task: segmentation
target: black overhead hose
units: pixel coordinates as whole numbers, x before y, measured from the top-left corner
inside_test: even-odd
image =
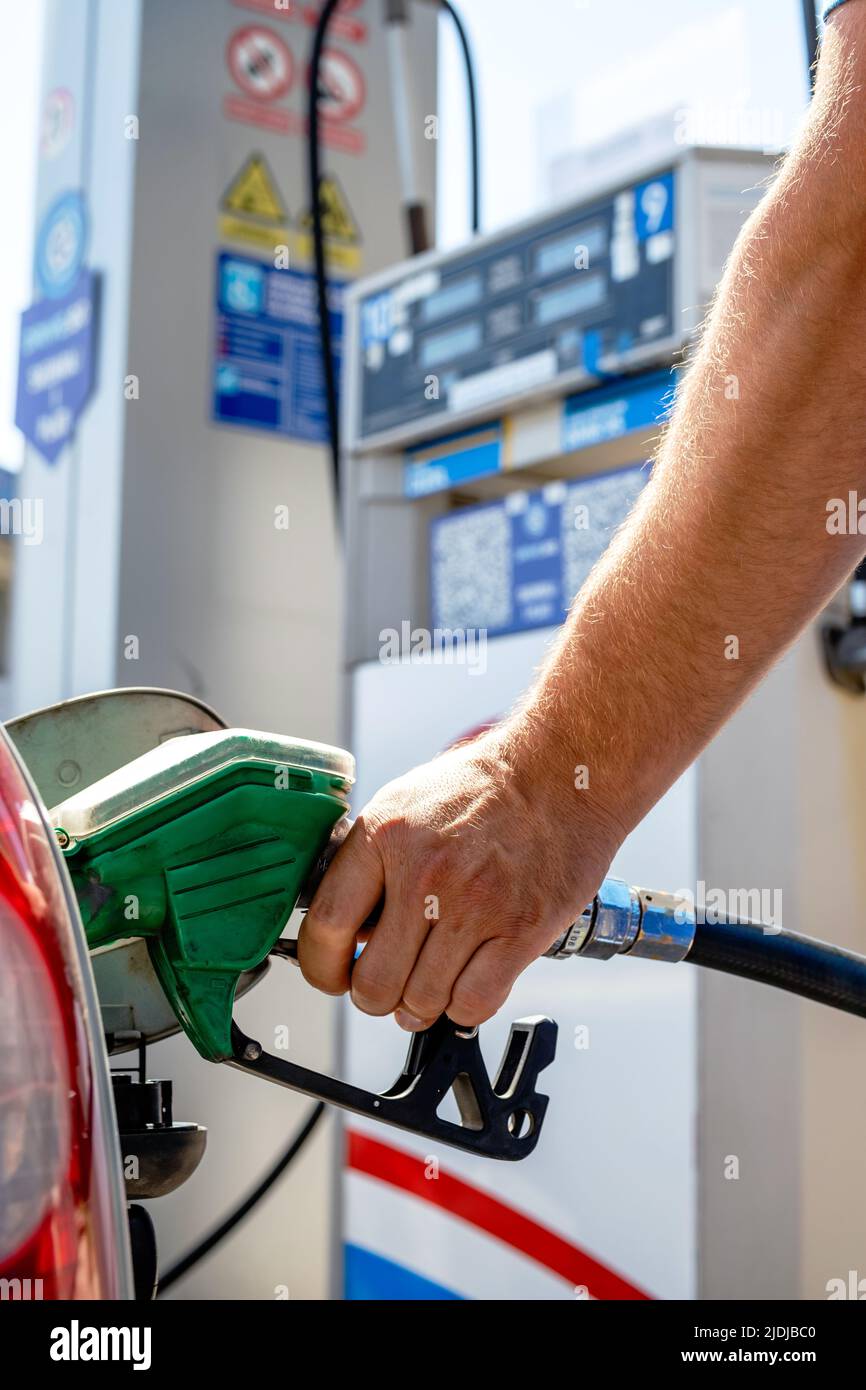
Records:
[[[767,984],[861,1017],[866,1017],[866,958],[832,945],[788,931],[769,930],[760,924],[738,919],[707,922],[704,914],[699,912],[695,941],[686,959],[691,963]]]
[[[471,228],[474,235],[480,231],[480,141],[475,67],[467,33],[461,18],[451,0],[438,0],[439,5],[450,17],[454,25],[463,55],[466,78],[469,113],[469,124],[471,183]]]
[[[339,508],[339,480],[340,458],[339,418],[337,376],[334,364],[326,266],[326,255],[320,195],[321,169],[319,87],[322,59],[329,27],[340,0],[325,0],[316,25],[311,53],[308,102],[308,166],[320,343],[336,504]]]
[[[319,90],[322,61],[330,25],[341,0],[326,0],[320,11],[314,33],[309,70],[308,119],[308,174],[320,342],[336,508],[340,503],[340,442],[338,386],[334,360],[328,294],[325,239],[319,190],[321,182],[321,156]],[[473,58],[466,30],[452,0],[436,0],[437,4],[449,15],[455,26],[465,62],[469,110],[471,177],[471,221],[473,234],[480,228],[480,143],[476,78]]]

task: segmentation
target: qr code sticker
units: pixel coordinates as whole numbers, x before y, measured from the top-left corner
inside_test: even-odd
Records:
[[[563,597],[567,606],[585,582],[594,566],[606,549],[616,530],[627,517],[649,477],[649,469],[635,467],[575,483],[569,486],[562,513]]]
[[[432,528],[431,578],[433,623],[436,628],[481,628],[492,631],[508,628],[512,623],[511,532],[510,520],[502,506],[493,506],[459,512],[434,522]]]

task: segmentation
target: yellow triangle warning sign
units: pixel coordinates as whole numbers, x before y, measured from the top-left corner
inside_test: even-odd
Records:
[[[357,244],[360,239],[359,229],[345,194],[337,179],[333,176],[326,176],[321,180],[319,194],[324,235],[326,239],[352,244]],[[300,226],[307,231],[312,228],[312,214],[308,211],[300,217]]]
[[[247,216],[274,223],[283,223],[288,215],[272,173],[264,157],[260,154],[251,154],[224,194],[222,206],[225,211]]]

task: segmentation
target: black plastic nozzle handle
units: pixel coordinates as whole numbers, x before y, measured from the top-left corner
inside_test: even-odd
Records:
[[[558,1026],[548,1018],[521,1019],[514,1023],[495,1080],[491,1082],[481,1053],[477,1029],[465,1030],[443,1015],[431,1028],[412,1036],[403,1070],[391,1087],[377,1094],[269,1054],[233,1024],[232,1037],[233,1055],[228,1065],[360,1115],[481,1156],[513,1162],[527,1157],[537,1145],[549,1100],[535,1089],[538,1075],[554,1059]],[[460,1117],[459,1123],[443,1118],[438,1111],[449,1091],[453,1091]]]

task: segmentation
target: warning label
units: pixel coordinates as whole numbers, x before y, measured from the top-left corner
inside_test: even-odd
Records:
[[[250,25],[237,30],[230,37],[226,50],[226,66],[239,91],[224,97],[223,111],[228,118],[287,134],[288,113],[276,103],[289,92],[294,80],[295,65],[291,50],[280,35],[262,25]]]
[[[319,191],[319,198],[323,230],[327,238],[352,243],[359,241],[359,229],[344,192],[337,178],[333,174],[322,178]],[[312,213],[308,210],[300,219],[301,228],[312,231]]]
[[[227,212],[246,216],[273,223],[285,223],[288,214],[278,190],[277,184],[264,156],[258,152],[250,155],[224,195],[221,206]]]
[[[254,151],[246,160],[224,193],[220,206],[219,233],[222,240],[248,242],[273,251],[279,246],[290,246],[289,214],[272,171],[263,154]]]
[[[252,152],[245,161],[227,188],[220,202],[219,231],[220,240],[226,242],[244,242],[267,250],[272,255],[281,247],[288,253],[287,263],[313,265],[312,215],[307,211],[299,216],[294,226],[271,167],[262,152]],[[321,182],[320,193],[327,264],[348,273],[357,273],[361,266],[360,230],[343,188],[335,176],[327,175]]]
[[[326,245],[326,257],[329,262],[349,271],[356,270],[360,263],[360,230],[342,186],[333,174],[322,177],[319,194],[323,229]],[[312,214],[308,209],[298,220],[300,234],[297,240],[297,248],[301,257],[313,261],[312,223]]]

